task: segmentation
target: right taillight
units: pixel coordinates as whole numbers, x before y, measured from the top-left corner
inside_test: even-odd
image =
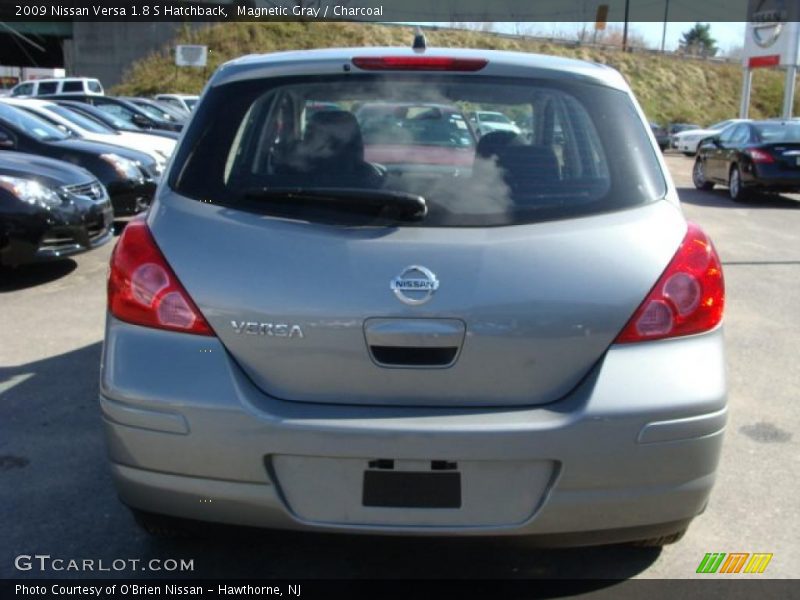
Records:
[[[639,307],[616,339],[616,343],[629,343],[696,334],[713,329],[722,321],[724,302],[724,280],[720,261],[712,243],[705,233],[695,224],[689,223],[687,232],[677,252],[645,300]]]
[[[213,331],[174,273],[156,244],[143,218],[136,218],[126,226],[112,254],[108,284],[108,309],[117,319],[143,326],[202,335],[214,335]]]

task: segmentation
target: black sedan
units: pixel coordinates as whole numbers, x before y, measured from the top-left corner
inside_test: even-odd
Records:
[[[755,192],[792,193],[800,192],[800,123],[788,121],[752,121],[730,125],[714,136],[708,138],[700,143],[693,171],[693,183],[698,189],[711,190],[716,184],[727,185],[731,199],[742,202]]]
[[[183,129],[183,122],[169,121],[161,117],[154,111],[150,112],[128,100],[109,96],[89,95],[55,95],[46,97],[50,100],[68,100],[80,102],[94,106],[113,115],[123,119],[140,128],[148,130],[161,130],[179,132]]]
[[[107,242],[113,237],[113,211],[105,189],[92,174],[83,169],[64,162],[17,152],[0,152],[0,265],[13,266],[40,261],[56,259],[94,248]]]
[[[134,214],[145,209],[151,201],[160,175],[156,161],[147,154],[118,146],[72,138],[47,122],[9,105],[0,104],[0,152],[16,151],[29,153],[65,161],[82,167],[91,172],[107,188],[116,216]]]

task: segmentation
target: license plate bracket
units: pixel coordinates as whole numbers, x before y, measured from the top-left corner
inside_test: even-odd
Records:
[[[362,502],[365,507],[451,509],[461,508],[461,474],[457,472],[426,472],[382,470],[368,470],[364,472]]]

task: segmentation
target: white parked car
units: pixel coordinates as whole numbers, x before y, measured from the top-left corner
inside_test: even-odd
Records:
[[[148,134],[114,130],[100,123],[56,103],[44,100],[4,98],[0,102],[11,104],[47,121],[53,125],[76,136],[87,140],[112,144],[147,153],[156,160],[158,172],[162,172],[176,145],[176,141],[172,139]]]
[[[518,125],[501,112],[489,111],[475,111],[469,115],[470,121],[475,129],[478,137],[494,131],[508,131],[518,135],[522,132]]]
[[[727,126],[735,123],[748,121],[750,119],[730,119],[710,125],[707,129],[693,129],[680,132],[674,135],[673,147],[682,152],[688,156],[694,156],[697,152],[698,145],[703,140],[717,134]]]
[[[64,78],[42,79],[26,81],[18,84],[11,89],[10,95],[13,97],[30,97],[54,95],[58,94],[93,95],[104,95],[104,90],[102,84],[95,78],[72,77],[70,78]]]
[[[196,95],[174,94],[157,94],[154,98],[159,101],[178,108],[188,113],[191,113],[200,97]]]

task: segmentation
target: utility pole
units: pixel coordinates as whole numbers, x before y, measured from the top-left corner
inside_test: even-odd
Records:
[[[748,118],[750,99],[752,84],[752,69],[748,66],[743,69],[743,80],[739,118],[744,119]]]
[[[791,59],[786,69],[782,116],[783,119],[791,119],[793,115],[795,92],[798,69],[798,60],[800,60],[800,27],[795,23],[796,30],[794,33],[794,37],[791,41],[793,48]]]
[[[629,17],[629,0],[625,0],[625,7],[624,24],[622,46],[622,51],[625,52],[627,51],[628,25]]]
[[[663,27],[661,45],[661,53],[663,54],[665,51],[665,42],[668,19],[669,5],[670,0],[665,0],[664,24]]]
[[[793,114],[793,109],[797,70],[797,64],[792,64],[787,67],[785,80],[785,84],[783,104],[782,115],[782,119],[791,119]]]

